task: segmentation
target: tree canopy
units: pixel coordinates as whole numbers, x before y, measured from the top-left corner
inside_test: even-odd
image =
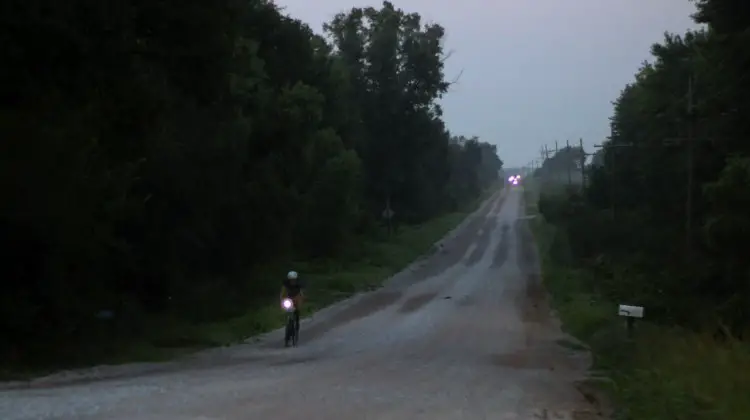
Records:
[[[667,33],[662,41],[651,47],[653,59],[643,64],[632,83],[626,86],[614,103],[614,114],[611,119],[612,135],[590,169],[591,181],[583,196],[574,192],[566,210],[546,201],[547,215],[566,225],[578,261],[611,262],[623,270],[609,269],[599,277],[609,281],[604,288],[619,299],[635,300],[647,306],[655,318],[688,324],[721,323],[737,331],[745,328],[750,320],[750,261],[745,243],[750,232],[750,129],[750,78],[750,5],[740,0],[699,0],[694,19],[706,27],[680,35]]]
[[[385,2],[378,8],[355,8],[335,16],[320,35],[267,0],[197,2],[124,0],[113,4],[91,0],[52,3],[14,0],[0,30],[0,139],[0,194],[0,238],[3,248],[0,276],[6,280],[0,298],[1,353],[31,359],[58,343],[73,343],[86,337],[96,313],[113,309],[123,319],[114,326],[124,333],[138,328],[148,314],[169,311],[188,318],[207,312],[202,309],[232,308],[272,297],[279,279],[248,276],[259,265],[286,258],[331,258],[344,255],[380,229],[381,212],[388,200],[399,223],[418,223],[471,202],[496,180],[502,164],[493,145],[449,133],[437,102],[450,88],[444,74],[443,28]]]

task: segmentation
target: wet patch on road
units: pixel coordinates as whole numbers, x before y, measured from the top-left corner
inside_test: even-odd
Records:
[[[478,302],[477,298],[474,296],[470,295],[466,295],[456,300],[456,305],[460,307],[468,307],[472,306]]]
[[[502,194],[501,194],[495,202],[491,208],[489,215],[496,216],[497,216],[502,208],[506,196]]]
[[[402,296],[401,292],[379,291],[365,296],[360,300],[347,307],[324,321],[313,325],[301,332],[301,338],[306,338],[310,340],[314,340],[329,331],[348,323],[365,317],[384,309],[389,306],[397,302]]]
[[[411,313],[423,307],[437,296],[437,293],[424,293],[410,298],[399,308],[398,312],[403,313]]]
[[[489,247],[492,234],[497,225],[497,218],[493,215],[489,215],[481,229],[481,233],[476,242],[476,246],[470,255],[466,262],[467,267],[473,265],[479,262],[482,258]]]
[[[487,222],[489,217],[497,212],[502,207],[505,200],[505,194],[499,193],[498,197],[483,208],[471,218],[460,232],[443,246],[441,252],[435,254],[423,262],[422,266],[415,270],[413,274],[416,282],[421,281],[439,275],[448,269],[461,262],[462,259],[471,245],[477,241],[477,236],[479,232]]]
[[[492,264],[492,268],[499,268],[503,266],[507,260],[509,252],[510,243],[509,242],[510,225],[505,222],[502,226],[501,234],[501,238],[496,248],[495,253]]]

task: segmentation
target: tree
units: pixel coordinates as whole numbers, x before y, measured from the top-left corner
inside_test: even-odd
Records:
[[[103,328],[107,332],[92,347],[114,346],[113,336],[126,337],[141,333],[156,314],[195,322],[232,316],[275,295],[276,281],[255,275],[271,260],[338,258],[356,243],[378,237],[376,221],[388,196],[402,223],[420,222],[473,201],[493,180],[492,169],[502,165],[493,146],[477,141],[454,149],[436,102],[449,88],[443,77],[442,27],[423,23],[417,13],[407,13],[386,2],[381,8],[354,9],[336,16],[321,36],[300,21],[284,16],[269,0],[195,2],[125,0],[114,6],[91,0],[45,5],[45,16],[39,15],[39,1],[14,3],[14,17],[0,28],[0,56],[5,70],[0,77],[0,148],[0,240],[5,249],[0,276],[9,280],[0,298],[0,326],[5,332],[0,354],[22,364],[44,359],[86,357],[81,352]],[[455,194],[450,179],[474,179],[471,193]],[[114,320],[102,328],[98,313],[113,313]]]
[[[742,331],[750,320],[750,313],[746,309],[750,303],[750,264],[739,250],[747,229],[749,209],[747,177],[750,126],[746,116],[750,102],[746,71],[750,56],[748,39],[750,20],[747,3],[728,0],[702,0],[697,2],[696,22],[708,24],[708,28],[687,32],[683,36],[666,33],[662,42],[651,46],[653,60],[644,64],[614,103],[611,139],[594,160],[599,168],[593,171],[585,208],[576,202],[556,211],[561,214],[576,214],[581,217],[557,218],[572,233],[585,214],[589,235],[567,235],[574,245],[592,240],[597,246],[575,246],[577,261],[612,261],[614,273],[626,266],[630,275],[617,277],[629,287],[602,280],[617,298],[639,299],[646,302],[656,320],[676,321],[693,326],[716,314],[736,331]],[[691,172],[694,178],[692,200],[688,200],[688,177]],[[693,159],[688,159],[688,149],[693,148]],[[617,208],[615,214],[609,211],[612,204]]]

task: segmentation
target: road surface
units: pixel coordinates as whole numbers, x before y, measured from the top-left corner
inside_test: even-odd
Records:
[[[23,389],[0,390],[0,419],[113,419],[117,420],[154,419],[404,419],[592,419],[601,418],[576,385],[585,375],[590,362],[588,354],[559,345],[564,337],[549,310],[540,282],[538,262],[531,235],[523,216],[523,194],[519,186],[496,194],[438,246],[440,250],[391,279],[383,288],[329,308],[302,324],[300,348],[284,349],[280,330],[264,336],[260,341],[206,352],[173,363],[125,366],[83,375],[78,379],[59,384],[52,379],[39,381]]]

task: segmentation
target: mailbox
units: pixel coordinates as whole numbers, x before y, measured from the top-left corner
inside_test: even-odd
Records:
[[[633,318],[643,318],[644,314],[644,308],[640,306],[624,305],[619,305],[619,310],[618,315],[621,316]]]

